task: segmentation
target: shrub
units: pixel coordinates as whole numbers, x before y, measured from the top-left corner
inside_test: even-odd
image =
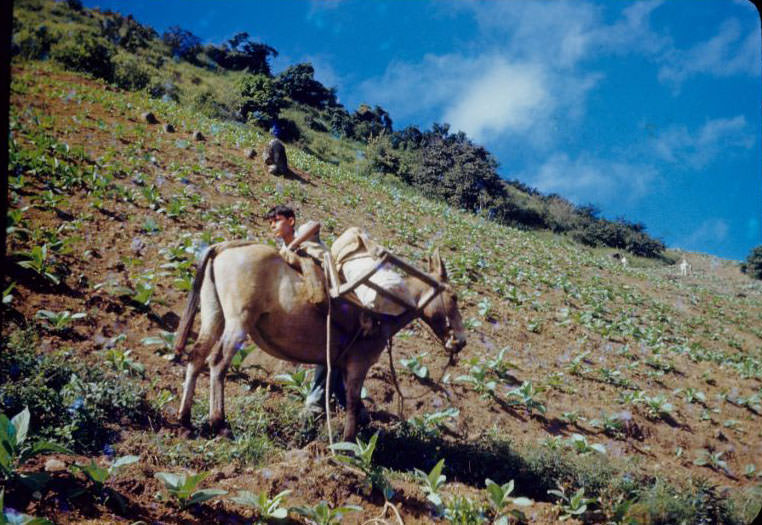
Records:
[[[759,245],[751,250],[745,262],[741,267],[742,271],[751,277],[757,279],[762,279],[762,245]]]
[[[28,406],[32,416],[32,426],[40,437],[57,439],[79,452],[97,451],[114,438],[114,432],[108,424],[122,423],[123,418],[141,423],[151,412],[143,388],[128,378],[105,373],[82,362],[72,359],[71,354],[65,351],[48,354],[35,353],[36,337],[32,330],[14,332],[2,341],[3,350],[0,354],[0,376],[9,379],[0,385],[0,411],[7,413],[17,413]]]
[[[192,99],[192,104],[197,111],[211,118],[224,119],[231,118],[236,112],[229,107],[210,89],[205,89],[195,94]]]
[[[180,97],[180,90],[174,82],[167,78],[156,76],[151,78],[149,88],[148,86],[148,91],[151,96],[155,98],[161,98],[167,101],[171,100],[172,101],[178,102]]]
[[[149,84],[151,77],[149,69],[143,64],[139,58],[134,55],[127,53],[119,53],[113,58],[114,74],[114,81],[120,88],[128,90],[139,90],[144,88]]]
[[[361,104],[352,116],[352,120],[353,138],[365,141],[371,137],[375,137],[384,134],[392,134],[392,120],[388,113],[378,105],[373,108],[365,104]]]
[[[67,68],[75,71],[86,72],[109,81],[113,79],[114,69],[111,60],[115,52],[114,47],[103,39],[89,34],[77,33],[75,37],[62,39],[52,46],[51,57],[59,62]]]
[[[25,59],[35,60],[47,58],[50,51],[51,46],[55,39],[48,29],[46,25],[39,25],[36,29],[20,28],[14,32],[13,39],[13,54]]]
[[[243,118],[248,120],[252,120],[265,127],[272,125],[284,103],[283,99],[279,96],[275,82],[270,78],[263,74],[255,74],[253,75],[246,75],[241,78],[238,86],[243,102],[240,111]]]

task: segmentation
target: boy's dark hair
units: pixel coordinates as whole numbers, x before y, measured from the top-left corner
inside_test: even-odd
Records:
[[[273,220],[279,215],[285,217],[286,219],[291,218],[295,218],[295,212],[289,207],[282,205],[277,205],[272,208],[266,213],[265,218],[267,220]]]

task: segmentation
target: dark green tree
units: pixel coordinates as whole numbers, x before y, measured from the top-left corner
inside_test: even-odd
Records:
[[[378,105],[373,108],[365,104],[361,104],[352,116],[353,138],[366,141],[371,137],[376,137],[382,134],[392,134],[392,120],[388,113]]]
[[[496,171],[497,163],[493,156],[484,148],[475,144],[462,132],[451,134],[447,124],[440,125],[435,123],[430,131],[424,132],[422,158],[418,169],[412,172],[412,184],[419,187],[428,195],[446,200],[449,204],[473,211],[488,210],[496,205],[499,198],[505,198],[504,188]]]
[[[746,261],[742,264],[741,268],[743,272],[756,279],[762,279],[762,244],[752,249],[747,257]]]
[[[336,101],[335,93],[333,89],[328,89],[321,83],[314,78],[314,67],[309,63],[301,63],[289,67],[276,77],[277,86],[288,97],[295,101],[319,108],[335,105]]]
[[[236,71],[247,71],[253,74],[259,73],[272,77],[269,62],[270,57],[277,57],[278,52],[270,46],[262,43],[250,41],[248,33],[237,33],[227,44],[220,47],[209,45],[204,48],[206,55],[224,69]]]
[[[243,101],[241,109],[241,114],[244,119],[251,119],[264,126],[270,126],[277,117],[280,110],[285,104],[276,87],[276,82],[271,78],[263,74],[255,74],[253,75],[246,75],[240,79],[239,88]]]
[[[162,39],[169,48],[173,56],[187,60],[191,62],[195,62],[195,57],[201,50],[201,39],[192,33],[176,25],[170,27],[167,31],[162,34]]]

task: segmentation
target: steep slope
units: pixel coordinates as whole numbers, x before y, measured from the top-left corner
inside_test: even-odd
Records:
[[[291,488],[291,504],[357,504],[366,509],[346,520],[367,520],[382,512],[383,499],[377,490],[370,493],[358,474],[327,461],[326,436],[320,424],[304,427],[296,417],[300,404],[274,375],[295,371],[293,365],[251,352],[228,383],[228,412],[236,440],[182,439],[173,424],[183,369],[166,361],[160,346],[144,339],[173,331],[184,303],[194,258],[205,245],[221,240],[246,238],[270,242],[262,215],[272,204],[291,204],[301,217],[320,220],[328,242],[350,225],[361,225],[390,249],[416,263],[438,245],[459,295],[470,338],[457,366],[445,369],[446,357],[425,331],[415,325],[398,336],[395,345],[398,371],[415,368],[415,359],[430,370],[427,379],[400,372],[410,425],[401,428],[395,414],[394,392],[386,358],[373,368],[366,383],[372,423],[368,432],[381,431],[374,461],[393,470],[389,478],[405,522],[429,522],[435,512],[412,477],[413,468],[429,470],[444,456],[447,495],[466,494],[460,509],[486,501],[483,479],[516,480],[515,494],[538,500],[524,511],[533,522],[553,522],[562,509],[546,491],[561,482],[569,494],[581,486],[609,520],[624,499],[637,499],[629,515],[659,523],[673,515],[659,507],[672,497],[661,481],[680,487],[681,502],[696,500],[684,516],[717,501],[736,500],[735,516],[749,516],[760,506],[759,479],[747,464],[762,470],[762,286],[741,275],[732,263],[690,253],[693,275],[678,279],[677,268],[637,257],[626,269],[604,252],[583,248],[562,237],[514,230],[423,198],[392,179],[371,177],[329,164],[295,148],[287,149],[294,176],[268,176],[260,156],[268,138],[252,128],[202,117],[177,104],[119,90],[103,82],[61,70],[49,63],[30,63],[13,69],[9,208],[13,222],[8,244],[10,278],[16,282],[4,337],[26,324],[39,334],[37,349],[48,353],[64,349],[90,366],[130,374],[130,359],[146,368],[133,379],[144,387],[157,415],[147,425],[125,420],[114,448],[121,454],[141,455],[140,465],[128,468],[116,485],[130,503],[133,516],[177,523],[203,519],[242,520],[250,511],[227,500],[202,508],[197,516],[152,499],[161,488],[155,471],[213,470],[214,487],[275,493]],[[66,513],[60,496],[30,502],[17,490],[13,499],[62,523],[113,520],[120,512],[105,504],[77,505]],[[37,316],[39,310],[81,312],[87,316],[58,331]],[[193,419],[198,428],[204,423],[206,382],[201,384]],[[147,125],[139,116],[150,109],[161,124]],[[243,150],[252,146],[260,155],[247,159]],[[176,133],[162,132],[163,123],[173,123]],[[5,396],[2,410],[11,416],[11,404]],[[192,132],[201,131],[207,140],[193,141]],[[46,245],[47,259],[32,251]]]

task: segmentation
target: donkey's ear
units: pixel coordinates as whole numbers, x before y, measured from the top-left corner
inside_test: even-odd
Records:
[[[443,282],[447,282],[447,275],[445,266],[441,259],[438,246],[434,251],[429,260],[429,269],[431,273],[437,276]]]

